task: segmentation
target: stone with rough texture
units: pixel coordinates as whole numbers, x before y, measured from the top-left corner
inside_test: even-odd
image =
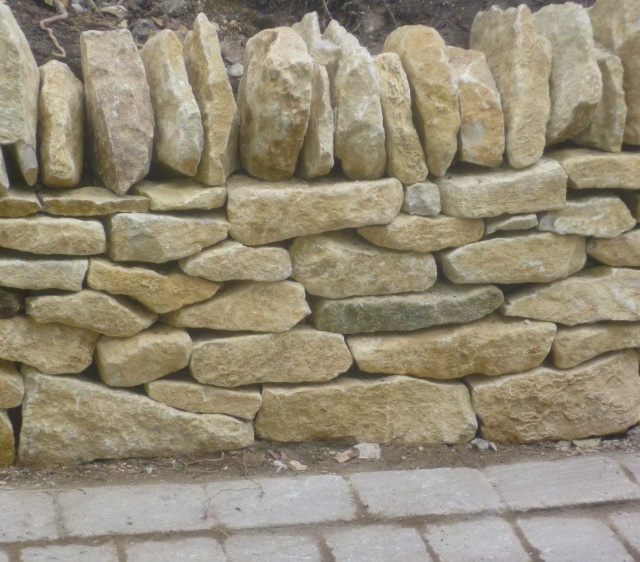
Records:
[[[196,179],[208,185],[222,185],[237,166],[238,134],[238,117],[236,104],[221,53],[216,29],[209,21],[204,13],[199,13],[194,22],[192,31],[188,33],[183,46],[183,54],[188,78],[201,113],[204,136],[204,145]]]
[[[6,167],[4,156],[1,145],[0,148],[0,197],[5,197],[8,193],[10,185],[8,174]]]
[[[471,377],[467,379],[472,395],[474,408],[480,419],[482,437],[498,443],[510,442],[528,443],[563,439],[568,440],[621,432],[640,421],[640,379],[638,375],[638,356],[635,351],[629,350],[599,358],[569,370],[559,370],[542,366],[527,372],[495,378]]]
[[[211,210],[223,207],[226,201],[227,192],[225,187],[207,187],[190,179],[177,179],[158,182],[145,181],[138,183],[134,189],[135,193],[145,197],[149,200],[149,208],[153,211]]]
[[[187,305],[209,299],[216,293],[221,285],[206,280],[185,275],[178,272],[159,273],[151,269],[139,267],[124,267],[102,259],[92,259],[89,264],[87,283],[90,288],[118,295],[125,295],[131,297],[140,302],[153,312],[164,313],[172,311]]]
[[[456,283],[495,283],[504,284],[527,283],[545,283],[569,276],[581,270],[586,261],[585,240],[580,236],[561,236],[551,233],[527,233],[525,234],[511,234],[474,243],[442,253],[439,259],[442,269],[447,278]]]
[[[0,288],[0,318],[9,318],[19,313],[23,307],[22,298],[16,293]]]
[[[139,196],[120,196],[107,189],[100,187],[88,186],[70,190],[42,191],[39,195],[45,212],[53,215],[74,216],[93,216],[104,215],[122,212],[147,212],[150,204],[146,198]]]
[[[84,97],[84,88],[82,82],[76,78],[68,66],[60,61],[52,60],[40,67],[41,87],[39,97],[39,119],[40,159],[42,170],[42,182],[45,186],[58,188],[73,187],[79,183],[82,174],[84,161],[84,122],[85,118]]]
[[[80,47],[85,88],[89,143],[95,170],[108,188],[120,195],[125,194],[131,186],[145,177],[149,170],[153,148],[154,116],[144,67],[131,33],[126,29],[114,31],[83,31],[80,36]]]
[[[529,8],[523,4],[518,7],[502,10],[496,6],[487,11],[478,12],[471,27],[470,48],[484,52],[500,93],[505,122],[506,153],[509,164],[515,168],[525,168],[537,162],[542,155],[545,146],[546,128],[551,109],[549,89],[549,81],[551,70],[551,47],[549,41],[535,32],[534,19]]]
[[[148,327],[155,322],[158,316],[139,305],[119,297],[114,297],[104,293],[89,289],[85,289],[74,293],[63,295],[48,295],[28,297],[26,301],[25,312],[39,323],[59,323],[80,328],[84,328],[98,333],[116,337],[129,337]]]
[[[14,464],[15,460],[15,444],[13,427],[6,412],[0,409],[0,466],[10,466]]]
[[[636,220],[640,220],[640,193],[625,193],[624,198],[625,202],[629,208],[632,215]]]
[[[265,332],[285,332],[289,330],[311,312],[305,298],[304,288],[301,284],[290,281],[270,282],[255,282],[245,281],[224,289],[212,299],[182,308],[165,316],[165,321],[174,326],[192,328],[206,328],[217,330]]]
[[[308,183],[297,180],[274,183],[261,182],[245,176],[235,176],[228,182],[228,199],[227,216],[231,224],[230,233],[233,238],[246,245],[260,245],[296,237],[336,230],[391,222],[397,216],[403,201],[402,186],[398,180],[391,178],[373,181],[350,182],[327,180]]]
[[[474,437],[477,426],[468,391],[461,382],[436,382],[397,376],[373,380],[366,380],[344,377],[329,383],[296,387],[268,385],[263,388],[263,404],[256,418],[256,432],[261,438],[289,442],[335,439],[344,439],[357,442],[370,441],[379,443],[418,444],[466,443]]]
[[[314,330],[307,327],[300,327],[281,334],[262,334],[195,340],[191,356],[190,369],[193,376],[201,383],[224,387],[234,387],[257,383],[291,383],[326,382],[345,372],[351,367],[353,360],[342,335]]]
[[[22,377],[12,362],[7,361],[0,359],[0,410],[4,410],[18,407],[22,402],[24,391],[24,385]]]
[[[592,239],[587,242],[586,249],[588,256],[606,265],[618,267],[640,267],[640,230],[635,229],[612,239]]]
[[[474,322],[459,326],[436,328],[405,334],[360,335],[348,337],[348,345],[360,369],[370,373],[411,375],[423,378],[444,379],[458,378],[471,374],[481,374],[495,376],[527,370],[539,366],[549,353],[556,333],[556,324],[544,322],[525,322],[521,320],[505,319],[498,315],[492,315]]]
[[[440,192],[438,186],[429,181],[425,181],[405,186],[404,191],[404,200],[401,211],[410,215],[429,216],[434,216],[439,214],[441,210]]]
[[[485,220],[485,236],[500,231],[510,231],[527,230],[535,228],[538,226],[538,218],[536,214],[524,214],[520,215],[505,215]]]
[[[425,291],[435,283],[437,276],[437,270],[435,260],[431,254],[418,252],[399,252],[383,249],[366,242],[353,233],[342,231],[296,238],[289,250],[293,264],[293,278],[304,285],[309,294],[336,299],[359,295],[375,295]]]
[[[34,192],[26,189],[22,189],[14,187],[5,195],[0,197],[0,217],[21,217],[34,214],[41,210],[41,204]],[[2,180],[0,177],[0,192],[2,189]],[[0,160],[1,158],[1,148],[0,150]]]
[[[467,287],[438,282],[427,293],[368,297],[354,297],[340,300],[316,299],[313,308],[313,323],[317,329],[346,334],[369,332],[409,331],[446,324],[466,323],[483,317],[497,309],[503,303],[503,295],[496,286],[477,286]]]
[[[68,291],[81,291],[87,270],[88,260],[84,259],[31,259],[27,257],[9,256],[2,256],[0,260],[0,278],[3,286],[21,289],[35,290],[50,289],[58,289]]]
[[[109,242],[109,256],[116,261],[137,261],[163,263],[191,255],[226,238],[229,226],[222,213],[214,212],[209,214],[182,216],[133,213],[120,214],[110,217],[108,222]]]
[[[248,446],[254,441],[252,423],[240,421],[232,417],[214,414],[193,414],[179,411],[129,391],[110,389],[81,378],[55,377],[40,374],[32,369],[26,369],[25,380],[24,421],[22,426],[19,455],[24,464],[45,466],[85,462],[97,459],[143,457],[204,455],[222,450],[233,450]]]
[[[319,41],[321,40],[322,36],[317,12],[311,12],[304,15],[300,22],[295,23],[291,26],[303,39],[309,51],[311,51],[312,47]]]

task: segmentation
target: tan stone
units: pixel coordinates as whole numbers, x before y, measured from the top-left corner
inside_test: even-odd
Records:
[[[274,183],[261,182],[244,176],[235,176],[228,182],[228,197],[227,216],[231,224],[230,233],[233,238],[246,245],[260,245],[300,236],[322,233],[327,231],[389,223],[398,213],[403,201],[402,185],[395,179],[391,178],[374,181],[348,182],[331,180],[317,181],[311,184],[296,180]]]
[[[551,69],[551,46],[547,39],[537,34],[534,27],[534,20],[529,8],[523,4],[518,7],[502,10],[495,6],[476,15],[471,29],[470,48],[484,52],[500,93],[505,122],[506,152],[509,164],[515,168],[524,168],[537,162],[543,153],[546,136],[546,128],[550,113],[549,81]]]
[[[77,79],[67,65],[57,60],[51,60],[39,68],[41,87],[39,97],[39,119],[40,157],[42,169],[42,182],[45,186],[60,188],[77,186],[81,178],[84,162],[84,128],[85,122],[84,87],[81,81]]]
[[[191,255],[226,238],[229,226],[222,213],[215,212],[201,215],[178,216],[155,214],[125,213],[111,216],[108,221],[109,243],[109,256],[116,261],[137,261],[163,263]]]
[[[7,360],[24,363],[35,367],[48,374],[78,373],[83,371],[91,364],[98,334],[87,330],[61,324],[50,323],[44,324],[39,323],[27,316],[18,315],[10,318],[0,319],[0,357]]]
[[[158,182],[145,181],[138,183],[134,189],[135,193],[145,197],[149,200],[149,207],[152,211],[193,210],[213,210],[224,206],[227,194],[226,187],[206,187],[190,179],[177,179]]]
[[[257,383],[293,383],[326,382],[347,371],[352,365],[352,357],[341,334],[318,331],[307,327],[299,327],[287,332],[278,334],[260,334],[195,340],[191,357],[190,370],[192,374],[199,382],[223,387],[234,387]]]
[[[16,368],[13,363],[0,359],[0,410],[19,407],[22,402],[24,391],[24,385],[22,377]]]
[[[230,390],[230,389],[207,386],[187,380],[162,379],[145,384],[145,389],[148,395],[152,399],[177,409],[195,413],[216,414],[224,414],[243,419],[253,420],[262,403],[262,397],[259,387],[252,387]]]
[[[0,410],[0,466],[9,466],[14,464],[15,460],[15,443],[13,427],[5,411]]]
[[[53,322],[87,329],[106,335],[118,337],[129,337],[148,327],[156,321],[157,315],[130,301],[93,290],[87,289],[75,293],[63,295],[48,295],[27,297],[25,309],[26,313],[38,322],[45,323]]]
[[[213,414],[193,414],[180,411],[126,390],[111,389],[83,378],[53,377],[43,375],[32,369],[26,369],[25,380],[24,420],[20,439],[19,456],[24,464],[45,466],[86,462],[96,459],[171,456],[183,457],[207,454],[222,450],[233,450],[248,446],[253,442],[253,425],[228,416]]]
[[[263,404],[256,418],[256,434],[263,438],[286,442],[334,439],[343,439],[354,442],[367,441],[401,444],[419,444],[466,443],[474,437],[477,426],[468,391],[462,383],[420,380],[409,377],[398,376],[372,380],[343,377],[335,381],[319,385],[286,386],[268,385],[263,388]]]
[[[112,31],[83,31],[80,36],[80,47],[85,88],[89,138],[95,169],[108,188],[120,195],[125,194],[131,186],[145,177],[149,170],[152,155],[154,124],[153,110],[143,64],[131,34],[127,29]]]
[[[587,242],[587,254],[592,258],[606,265],[620,267],[640,267],[640,230],[636,229],[620,235],[612,239],[592,239]]]
[[[322,36],[322,39],[329,41],[342,49],[346,49],[359,46],[360,44],[357,38],[346,30],[343,26],[341,26],[337,20],[332,19],[327,26]]]
[[[187,274],[219,282],[232,280],[271,281],[280,281],[288,278],[292,272],[291,260],[288,252],[284,248],[274,247],[263,247],[253,248],[244,246],[238,242],[230,240],[226,240],[216,245],[190,257],[180,260],[180,267]]]
[[[88,265],[88,259],[48,259],[32,258],[21,256],[13,256],[7,255],[0,258],[0,277],[3,286],[30,290],[57,289],[69,291],[81,291]]]
[[[226,68],[223,62],[216,30],[203,13],[199,13],[194,22],[192,31],[188,33],[183,46],[183,53],[188,77],[202,116],[204,136],[204,145],[196,179],[208,185],[223,185],[227,178],[237,168],[238,132],[238,120],[237,109]]]
[[[217,330],[265,332],[283,332],[288,331],[311,312],[305,298],[304,288],[301,284],[290,281],[270,282],[248,282],[241,282],[223,290],[213,298],[207,301],[185,307],[177,311],[167,314],[164,318],[166,322],[177,327],[198,328],[206,328]]]
[[[45,212],[53,215],[74,216],[91,216],[104,215],[122,212],[147,212],[149,208],[149,202],[145,197],[128,195],[120,196],[107,189],[100,187],[88,186],[70,190],[41,191],[39,195]]]
[[[0,197],[5,197],[8,193],[10,183],[2,149],[0,145]]]
[[[530,443],[551,440],[568,440],[621,432],[640,421],[640,379],[638,375],[638,356],[633,350],[605,356],[570,370],[559,370],[546,367],[539,367],[528,372],[496,378],[472,377],[467,379],[471,389],[474,407],[480,419],[482,435],[485,439],[500,443],[511,442]]]
[[[322,37],[320,29],[319,20],[317,12],[311,12],[304,15],[300,22],[295,23],[291,26],[303,39],[310,52],[312,48]]]
[[[532,213],[533,214],[511,215],[505,215],[485,220],[485,235],[489,235],[499,231],[512,231],[527,230],[535,228],[538,226],[538,219],[537,215]]]
[[[350,336],[347,341],[354,358],[361,370],[370,373],[411,375],[423,378],[444,379],[459,378],[470,374],[499,375],[527,370],[536,367],[542,363],[550,351],[556,332],[555,324],[544,322],[525,322],[521,320],[506,319],[496,314],[468,324],[435,328],[403,334],[360,335]]]
[[[461,124],[459,109],[457,79],[449,62],[449,58],[444,41],[435,29],[422,25],[409,25],[395,29],[387,38],[384,45],[384,52],[395,52],[400,56],[410,84],[417,128],[426,156],[429,173],[439,177],[445,174],[457,151],[457,134]]]
[[[499,92],[483,52],[472,50],[467,50],[456,47],[448,47],[447,49],[453,71],[458,79],[461,125],[458,135],[458,158],[463,161],[485,166],[495,167],[502,164],[505,145],[504,117]]]
[[[601,266],[588,269],[572,277],[554,282],[548,285],[536,286],[515,291],[507,296],[501,310],[506,316],[518,316],[551,321],[571,326],[578,324],[591,323],[601,321],[640,321],[640,271],[636,270]]]
[[[401,211],[410,215],[429,216],[434,216],[439,214],[441,210],[441,205],[440,194],[438,186],[429,181],[425,181],[405,186],[404,191],[404,200]]]
[[[22,189],[13,187],[5,196],[0,196],[0,217],[22,217],[37,213],[41,209],[41,205],[35,193],[26,189]],[[3,189],[0,185],[0,191]],[[0,178],[0,184],[2,183]]]

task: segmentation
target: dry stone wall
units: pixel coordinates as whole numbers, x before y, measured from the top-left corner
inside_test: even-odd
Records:
[[[172,31],[161,31],[139,51],[127,31],[87,32],[82,35],[82,81],[56,60],[38,68],[8,6],[0,8],[0,91],[0,462],[44,465],[136,456],[196,455],[248,446],[257,438],[296,441],[337,438],[408,444],[466,443],[478,435],[499,442],[531,442],[619,433],[640,421],[640,228],[640,97],[640,8],[636,0],[599,0],[589,11],[571,3],[549,6],[532,15],[527,6],[479,13],[473,25],[470,50],[447,47],[435,29],[418,24],[395,30],[375,58],[334,20],[322,33],[316,14],[308,14],[298,25],[262,31],[247,43],[243,77],[235,100],[226,72],[214,25],[201,13],[182,42]]]

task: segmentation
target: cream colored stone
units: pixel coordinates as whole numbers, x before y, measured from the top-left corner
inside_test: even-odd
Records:
[[[177,216],[156,214],[124,213],[109,217],[108,223],[109,241],[109,256],[116,261],[137,261],[163,263],[191,255],[226,238],[229,226],[222,213],[215,212],[201,215]]]
[[[529,8],[523,4],[516,8],[502,10],[496,6],[487,11],[478,12],[471,27],[470,48],[484,52],[500,93],[505,121],[506,153],[509,164],[515,168],[526,168],[539,160],[545,147],[546,129],[551,109],[549,89],[549,81],[551,70],[551,46],[547,39],[537,34],[534,25],[534,19]]]
[[[315,43],[309,52],[314,61],[322,65],[327,69],[330,80],[330,82],[335,75],[335,71],[342,52],[341,48],[330,41],[325,39],[322,39]]]
[[[58,289],[68,291],[78,291],[82,289],[83,282],[87,271],[88,259],[45,259],[6,255],[0,257],[0,279],[3,286],[8,287],[31,290]]]
[[[0,410],[4,410],[17,407],[21,405],[24,393],[24,385],[22,377],[16,368],[13,363],[0,359]]]
[[[512,442],[531,443],[549,440],[569,440],[621,432],[640,421],[640,379],[638,375],[638,356],[633,350],[605,356],[569,370],[559,370],[546,367],[539,367],[528,372],[496,378],[472,377],[467,379],[472,393],[474,407],[480,419],[482,435],[485,439],[500,443]]]
[[[14,464],[15,460],[15,443],[13,427],[5,411],[0,410],[0,466],[9,466]]]
[[[100,187],[88,186],[70,190],[41,191],[39,195],[45,212],[53,215],[74,216],[89,216],[104,215],[122,212],[147,212],[150,204],[146,198],[139,196],[120,196],[107,189]]]
[[[184,306],[211,298],[219,290],[220,285],[207,280],[188,276],[177,272],[159,273],[150,269],[138,267],[124,267],[102,259],[92,259],[89,264],[87,283],[90,288],[118,295],[126,295],[140,302],[153,312],[164,313],[178,309]]]
[[[485,235],[489,235],[499,231],[512,231],[527,230],[535,228],[538,226],[538,218],[536,214],[524,214],[520,215],[505,215],[485,220]]]
[[[152,211],[193,210],[213,210],[224,206],[227,194],[226,187],[206,187],[201,184],[190,179],[176,179],[158,182],[146,181],[138,183],[134,189],[135,193],[145,197],[149,200],[149,207]]]
[[[22,217],[37,213],[41,209],[41,205],[35,193],[26,189],[22,189],[14,187],[3,196],[0,196],[0,217]],[[2,181],[0,177],[0,193],[2,190]],[[0,160],[1,158],[1,148],[0,150]]]
[[[592,258],[606,265],[618,267],[640,267],[640,230],[635,229],[612,239],[592,239],[587,242],[587,254]]]
[[[403,201],[402,185],[395,179],[391,178],[374,181],[348,182],[331,180],[317,181],[309,184],[298,180],[274,183],[261,182],[245,176],[235,176],[228,182],[228,197],[227,216],[231,224],[230,233],[233,238],[246,245],[260,245],[296,237],[336,230],[391,222],[398,213]]]
[[[346,49],[359,46],[360,44],[358,40],[354,35],[350,33],[334,19],[332,19],[327,26],[322,36],[322,39],[329,41],[341,48]]]
[[[336,439],[343,439],[354,442],[371,441],[383,444],[419,444],[466,443],[474,437],[477,426],[468,391],[462,383],[452,382],[443,383],[398,376],[372,380],[343,377],[335,381],[319,385],[285,386],[269,385],[263,389],[263,404],[256,418],[256,434],[262,438],[285,442]]]
[[[505,284],[528,283],[544,283],[567,277],[581,270],[586,263],[585,240],[580,236],[561,236],[551,233],[533,233],[529,234],[515,234],[485,240],[444,252],[440,255],[440,263],[443,271],[447,278],[456,283],[492,283]]]
[[[405,186],[404,191],[404,200],[401,211],[410,215],[429,216],[434,216],[439,214],[441,210],[441,205],[440,194],[438,186],[429,181],[425,181]]]
[[[317,12],[311,12],[304,15],[300,22],[295,23],[291,26],[303,39],[309,51],[311,51],[312,47],[319,41],[321,40],[322,36],[320,29],[319,20]]]

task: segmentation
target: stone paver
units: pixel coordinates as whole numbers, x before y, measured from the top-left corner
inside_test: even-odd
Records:
[[[78,562],[82,561],[101,562],[119,562],[119,557],[115,545],[111,544],[106,544],[97,546],[75,545],[58,546],[54,545],[25,548],[21,553],[20,562]],[[162,560],[158,558],[154,560]]]
[[[0,544],[6,543],[53,539],[58,537],[58,527],[53,497],[53,493],[38,491],[10,491],[0,490]]]
[[[4,553],[5,552],[0,551],[0,562],[9,562],[9,558],[8,554]]]
[[[640,454],[634,454],[632,455],[627,455],[621,459],[621,463],[634,477],[636,482],[640,483]]]
[[[318,540],[310,536],[275,534],[253,534],[249,535],[239,535],[233,536],[225,541],[224,546],[229,562],[282,562],[286,561],[297,562],[321,562],[323,559]]]
[[[609,519],[619,534],[626,540],[628,544],[636,550],[636,555],[640,560],[640,512],[631,512],[624,510],[626,511],[618,511],[610,514]]]
[[[179,561],[198,562],[226,562],[226,557],[219,542],[214,539],[206,537],[198,537],[175,540],[147,540],[127,546],[125,550],[128,562],[175,562]]]

